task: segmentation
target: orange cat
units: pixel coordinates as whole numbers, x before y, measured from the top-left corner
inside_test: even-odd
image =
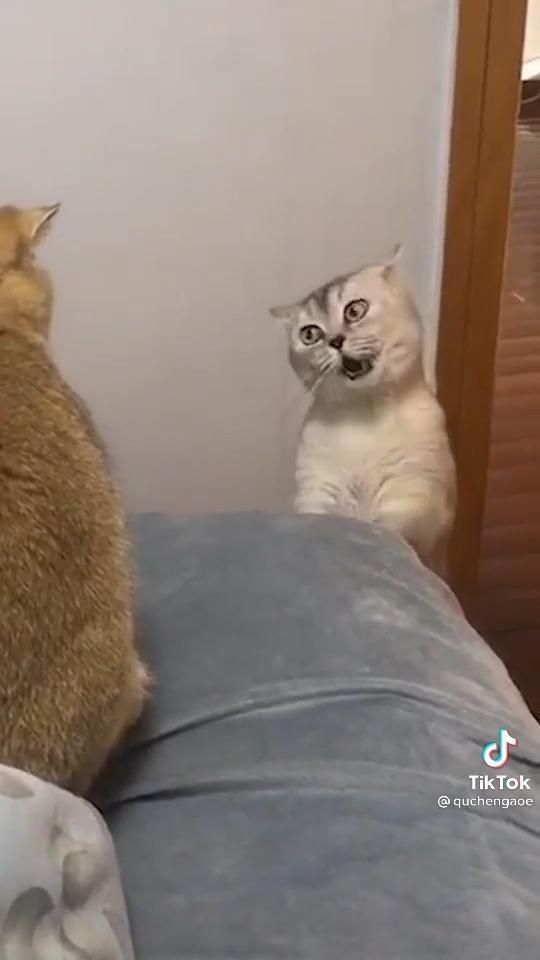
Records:
[[[53,292],[47,273],[33,263],[33,248],[44,235],[59,207],[55,206],[24,210],[6,206],[0,210],[0,760],[77,791],[84,792],[108,755],[141,712],[145,694],[146,672],[136,655],[133,633],[132,588],[124,515],[119,495],[108,471],[104,449],[86,406],[64,381],[47,351]]]

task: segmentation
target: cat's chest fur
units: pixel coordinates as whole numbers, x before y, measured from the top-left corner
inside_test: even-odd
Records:
[[[315,406],[307,414],[297,458],[297,505],[303,510],[324,510],[326,503],[329,510],[336,509],[368,518],[384,491],[397,482],[415,483],[418,477],[433,477],[441,468],[441,452],[444,458],[446,439],[441,412],[435,400],[427,390],[424,394],[415,397],[414,402],[388,403],[380,407],[368,404],[326,414]]]

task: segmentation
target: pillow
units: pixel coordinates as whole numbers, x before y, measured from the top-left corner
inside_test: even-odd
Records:
[[[0,765],[0,953],[3,960],[111,960],[132,960],[133,954],[122,892],[119,881],[112,841],[98,812],[84,801],[52,785],[13,768]]]

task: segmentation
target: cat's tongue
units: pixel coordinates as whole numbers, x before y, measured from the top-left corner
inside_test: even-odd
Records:
[[[343,371],[351,380],[363,376],[370,372],[373,367],[373,362],[372,358],[366,356],[359,358],[343,355],[342,360],[342,365]]]

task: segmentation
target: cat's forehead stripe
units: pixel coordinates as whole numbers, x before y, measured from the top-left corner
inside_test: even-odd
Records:
[[[315,290],[306,297],[303,302],[303,306],[312,312],[311,308],[315,307],[316,311],[320,313],[328,313],[330,306],[330,298],[334,290],[337,294],[338,298],[340,298],[349,279],[349,276],[340,276],[325,284]]]

